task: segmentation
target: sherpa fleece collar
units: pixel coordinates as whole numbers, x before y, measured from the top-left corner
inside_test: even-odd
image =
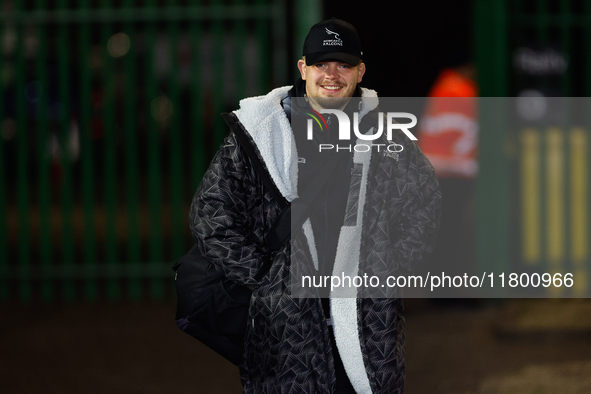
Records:
[[[275,89],[263,96],[247,98],[240,101],[240,108],[234,112],[254,141],[273,180],[281,193],[288,201],[292,201],[297,195],[297,151],[290,124],[281,105],[281,99],[287,95],[292,86],[283,86]],[[366,114],[378,106],[378,95],[373,89],[362,88],[362,106],[359,113],[360,119]]]

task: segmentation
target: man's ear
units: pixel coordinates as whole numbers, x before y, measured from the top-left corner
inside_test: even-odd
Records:
[[[359,64],[358,69],[358,78],[357,83],[360,83],[362,80],[363,75],[365,74],[366,68],[364,63],[363,62]]]
[[[299,59],[297,64],[299,71],[300,71],[302,80],[306,80],[306,67],[307,67],[304,60],[303,59]]]

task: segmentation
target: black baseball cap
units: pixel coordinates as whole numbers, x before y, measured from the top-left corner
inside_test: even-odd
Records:
[[[303,57],[305,55],[306,65],[312,65],[321,61],[334,60],[341,61],[354,66],[358,65],[361,60],[363,53],[361,49],[361,44],[356,28],[349,23],[335,18],[316,23],[310,30],[305,40],[303,50]]]

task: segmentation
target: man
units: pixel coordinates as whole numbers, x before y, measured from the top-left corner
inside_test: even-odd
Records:
[[[476,70],[474,64],[467,58],[467,53],[450,50],[449,67],[442,69],[430,90],[423,117],[418,130],[418,141],[420,148],[434,166],[443,197],[440,226],[440,234],[435,245],[431,263],[447,267],[446,272],[452,275],[472,274],[474,269],[473,252],[474,214],[472,213],[476,180],[478,173],[478,100],[478,89],[475,79]],[[463,289],[455,289],[450,295],[464,298],[433,299],[434,304],[473,306],[478,304],[475,299],[468,298],[472,293]]]
[[[239,369],[245,393],[402,393],[404,386],[404,345],[405,329],[401,302],[397,299],[296,297],[295,292],[299,279],[292,276],[291,265],[313,272],[336,272],[341,263],[352,255],[359,271],[380,273],[392,266],[408,267],[430,248],[437,225],[440,195],[433,169],[414,143],[400,132],[393,137],[403,150],[395,154],[384,150],[360,154],[345,149],[322,156],[317,144],[337,141],[337,121],[330,121],[331,115],[315,126],[310,140],[304,130],[296,126],[302,114],[329,109],[358,112],[362,121],[377,105],[377,93],[358,86],[365,72],[360,42],[356,29],[348,23],[335,18],[313,25],[305,41],[302,59],[297,62],[302,78],[292,87],[277,88],[264,96],[242,100],[239,109],[227,119],[231,132],[214,158],[197,191],[190,212],[191,229],[203,253],[220,273],[253,290],[245,341],[244,359]],[[268,247],[264,239],[288,202],[303,196],[305,188],[331,155],[343,154],[327,181],[309,204],[309,220],[292,232],[291,239],[275,251]],[[362,235],[356,242],[346,242],[342,234],[345,227]],[[256,272],[270,259],[272,263],[269,273],[259,281],[254,279]],[[345,251],[351,244],[358,246],[358,254]],[[349,212],[359,205],[353,219]]]

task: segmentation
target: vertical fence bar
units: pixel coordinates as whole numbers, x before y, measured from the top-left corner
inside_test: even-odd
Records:
[[[94,157],[91,136],[91,73],[90,67],[91,27],[89,22],[84,22],[78,27],[80,31],[79,37],[80,99],[80,104],[79,126],[81,141],[82,178],[81,183],[84,214],[84,263],[90,272],[96,273],[96,255],[94,197],[94,184],[95,180],[93,164]],[[96,300],[98,296],[98,289],[96,279],[96,274],[92,274],[85,280],[84,295],[87,300]],[[79,9],[87,14],[91,13],[90,0],[79,0]]]
[[[61,181],[62,237],[62,265],[65,273],[70,273],[74,271],[74,245],[73,240],[74,234],[72,222],[73,216],[72,163],[73,158],[70,147],[72,122],[71,113],[70,86],[70,46],[69,24],[63,23],[58,26],[57,39],[58,79],[59,127],[59,150],[61,169]],[[76,296],[75,281],[68,275],[63,284],[62,293],[64,298],[69,301],[73,301]],[[57,10],[68,10],[68,0],[57,0]]]
[[[540,178],[541,161],[540,154],[540,131],[529,127],[521,132],[521,145],[520,166],[521,180],[520,184],[521,192],[521,220],[522,234],[521,238],[522,250],[521,257],[526,264],[531,265],[540,264],[542,246],[541,235],[541,225],[540,221],[541,211],[541,206],[540,197],[541,193]]]
[[[205,171],[204,120],[204,101],[202,75],[201,47],[203,36],[201,22],[197,20],[190,21],[189,34],[191,53],[190,63],[191,85],[190,91],[191,101],[191,126],[189,130],[190,136],[190,156],[191,162],[190,181],[191,193],[194,192]],[[198,6],[201,0],[190,0],[190,6]]]
[[[510,160],[509,166],[518,171],[510,171],[508,191],[508,197],[511,205],[518,205],[519,218],[511,214],[510,227],[515,232],[509,236],[509,253],[510,263],[520,267],[522,261],[525,265],[534,264],[539,264],[541,243],[540,237],[539,216],[540,207],[539,202],[539,132],[532,128],[521,130],[515,125],[509,133],[509,138],[513,141],[518,141],[520,153],[514,160]],[[511,32],[509,36],[509,46],[511,52],[519,47],[528,44],[526,28],[517,22],[526,18],[525,0],[515,0],[508,3],[507,10],[514,18],[513,23],[509,22],[509,28]],[[525,77],[521,72],[514,72],[515,67],[512,67],[509,95],[518,95],[520,90],[524,89]],[[530,204],[527,200],[533,196],[535,200]],[[511,203],[519,200],[520,204]],[[510,207],[510,211],[514,209]]]
[[[546,183],[547,205],[546,209],[547,221],[546,227],[548,267],[550,273],[559,273],[563,272],[565,255],[565,214],[564,177],[564,131],[557,128],[550,128],[546,134],[547,149],[546,154]],[[562,292],[562,288],[551,288],[552,292],[556,295]]]
[[[479,100],[480,127],[479,142],[480,166],[476,189],[476,213],[477,221],[476,244],[476,254],[478,267],[483,271],[502,270],[508,268],[509,260],[509,241],[507,235],[509,213],[508,208],[508,160],[504,154],[507,135],[507,118],[504,100]],[[475,52],[478,71],[478,83],[481,97],[507,97],[509,83],[508,72],[509,59],[508,38],[508,14],[505,0],[491,2],[487,0],[477,0],[475,4]],[[499,108],[486,108],[490,106]]]
[[[536,37],[538,44],[543,45],[548,45],[549,29],[549,21],[548,0],[537,0],[536,3],[535,26],[536,28]],[[547,89],[549,86],[549,80],[548,76],[541,76],[538,80],[537,85],[537,89]],[[542,225],[546,226],[543,217]]]
[[[148,198],[149,220],[149,248],[150,254],[149,261],[156,263],[162,263],[162,230],[161,168],[160,149],[161,142],[159,125],[154,116],[161,116],[161,107],[169,104],[165,95],[158,97],[158,89],[159,77],[156,72],[158,56],[163,55],[156,52],[159,46],[153,44],[156,40],[156,24],[148,23],[144,31],[145,41],[148,47],[146,65],[146,101],[148,118],[147,123],[148,145]],[[153,277],[150,282],[151,297],[156,300],[160,300],[164,296],[162,281],[159,277]],[[155,0],[146,0],[146,7],[155,11],[157,5]],[[170,36],[166,42],[170,43]]]
[[[588,270],[586,263],[589,257],[589,250],[588,246],[589,234],[588,215],[589,217],[588,202],[588,170],[589,162],[587,154],[588,138],[587,132],[582,127],[576,127],[571,130],[570,137],[570,197],[571,219],[571,235],[570,239],[571,247],[571,255],[573,262],[574,275],[577,280],[574,285],[573,295],[577,297],[582,297],[587,293],[588,287]]]
[[[136,74],[137,60],[136,62],[137,38],[133,22],[127,21],[124,26],[124,33],[129,36],[131,43],[130,51],[124,56],[124,72],[125,76],[124,95],[125,108],[124,113],[124,121],[126,153],[126,172],[125,176],[128,230],[127,238],[128,252],[128,264],[137,264],[140,260],[139,219],[139,176],[137,144],[137,109],[136,104],[137,96],[136,91],[137,87]],[[129,279],[129,297],[133,300],[138,300],[142,295],[142,285],[140,279],[134,276]],[[125,0],[123,6],[129,11],[134,11],[134,0]]]
[[[9,268],[7,248],[8,244],[7,201],[6,195],[8,190],[5,173],[6,169],[5,163],[6,157],[5,153],[7,150],[5,144],[6,139],[0,137],[0,302],[7,302],[9,299],[9,293],[7,277]],[[5,93],[4,79],[0,77],[0,119],[3,119],[0,123],[0,132],[3,132],[2,128],[4,128],[6,124],[5,103],[4,99]],[[0,40],[0,51],[4,52],[6,49]]]
[[[105,265],[114,266],[118,264],[117,249],[117,228],[116,221],[118,208],[117,199],[117,187],[118,179],[116,175],[116,130],[114,114],[115,84],[113,61],[108,48],[109,40],[113,33],[113,24],[106,21],[101,24],[102,65],[102,119],[103,123],[105,152],[104,159],[104,203],[106,219],[105,224]],[[119,299],[121,294],[119,280],[115,278],[108,278],[106,291],[108,300],[114,301]],[[101,8],[106,9],[112,7],[111,0],[101,0]],[[129,52],[125,56],[131,56]]]
[[[570,176],[577,170],[573,167],[568,165],[568,158],[573,158],[571,147],[568,141],[573,125],[573,116],[571,96],[573,91],[572,81],[573,67],[573,57],[571,52],[573,41],[573,23],[570,4],[571,0],[561,0],[559,12],[561,17],[560,27],[560,49],[563,55],[567,60],[568,67],[561,77],[561,89],[565,108],[564,119],[561,125],[564,133],[563,152],[565,158],[563,166],[563,193],[565,194],[564,217],[564,237],[565,249],[561,269],[563,270],[568,269],[571,273],[574,268],[575,260],[572,248],[569,253],[568,240],[573,240],[575,235],[570,232],[573,228],[572,215],[569,215],[569,211],[578,214],[575,210],[577,206],[567,203],[567,201],[574,202],[572,193],[576,192],[573,188],[574,184],[572,183],[577,181]],[[571,295],[576,289],[570,289]]]
[[[549,200],[550,197],[548,183],[548,149],[547,145],[549,141],[547,137],[546,130],[540,130],[542,142],[542,153],[541,170],[542,174],[540,186],[541,186],[541,200],[542,208],[540,220],[543,246],[542,252],[543,268],[550,273],[549,258],[549,238],[550,233],[548,229],[548,224],[550,219],[548,215],[550,203]],[[535,4],[534,20],[535,22],[535,39],[539,45],[548,45],[548,0],[537,0]],[[540,76],[536,81],[536,89],[540,89],[543,91],[548,88],[548,76]]]
[[[274,13],[271,20],[273,35],[272,33],[273,41],[268,45],[272,45],[273,51],[273,82],[275,86],[282,86],[288,83],[288,73],[289,67],[293,67],[295,63],[288,65],[287,36],[285,2],[284,0],[275,0],[271,5]],[[322,0],[316,1],[318,7],[322,8]],[[320,12],[316,17],[319,22],[322,18]]]
[[[305,38],[310,28],[315,24],[321,21],[323,16],[322,8],[323,6],[322,1],[312,0],[295,0],[294,5],[296,17],[294,21],[295,27],[295,33],[293,39],[295,59],[300,59],[302,56],[302,51]]]
[[[584,30],[584,35],[583,50],[585,54],[584,60],[585,70],[587,70],[584,77],[585,79],[585,94],[587,102],[591,101],[588,97],[591,97],[591,63],[591,1],[584,1],[584,13],[585,17]],[[587,125],[591,127],[591,114],[587,110]]]
[[[19,285],[19,295],[21,300],[25,302],[31,301],[32,295],[32,288],[30,280],[30,240],[30,216],[28,164],[28,145],[30,140],[28,137],[28,126],[26,117],[25,98],[25,94],[26,72],[24,54],[25,46],[25,24],[17,24],[17,31],[16,62],[16,89],[15,93],[16,109],[17,153],[18,157],[17,166],[17,182],[19,237],[19,263],[21,271],[21,279]],[[17,3],[15,11],[22,11],[22,4]]]
[[[586,108],[591,108],[591,2],[585,0],[583,9],[585,18],[583,26],[584,30],[582,49],[584,52],[584,68],[586,71],[584,74],[584,94],[586,97],[579,99],[584,101]],[[576,267],[584,271],[583,275],[585,287],[584,291],[588,293],[591,286],[591,262],[587,254],[585,258],[582,262],[575,261]],[[582,121],[584,126],[586,139],[585,143],[583,147],[586,155],[589,152],[591,139],[588,137],[591,130],[591,112],[586,110]],[[587,160],[585,167],[586,174],[584,181],[586,185],[591,185],[591,171],[589,167],[591,161]],[[591,210],[587,210],[587,214],[583,217],[587,223],[591,223]],[[590,242],[589,233],[583,241],[586,245]],[[584,203],[588,204],[587,198]]]
[[[591,2],[585,0],[584,5],[585,24],[584,22],[584,35],[582,48],[584,52],[584,68],[586,71],[584,77],[584,93],[586,97],[583,98],[586,108],[591,108]],[[591,262],[588,256],[580,264],[585,271],[584,277],[585,285],[585,291],[588,292],[591,285]],[[591,111],[585,111],[583,122],[587,137],[591,131]],[[591,161],[588,161],[586,168],[587,175],[585,181],[587,185],[591,185],[591,170],[589,167]],[[591,148],[591,138],[588,138],[584,146],[586,155]],[[587,223],[591,223],[591,210],[588,210],[585,219]],[[583,242],[588,244],[591,240],[588,235]]]
[[[562,77],[562,93],[564,97],[568,97],[572,96],[572,59],[571,53],[572,39],[572,29],[573,23],[571,17],[572,17],[570,5],[570,0],[562,0],[560,3],[560,10],[562,18],[561,23],[561,49],[563,53],[569,61],[569,67],[571,70],[567,70]]]
[[[234,96],[232,102],[245,98],[246,94],[246,75],[245,62],[246,30],[245,20],[240,19],[233,22],[232,28],[233,44],[232,50],[234,58],[233,67],[234,80],[235,82]],[[246,2],[243,0],[235,0],[234,4],[238,6],[243,6]]]
[[[38,171],[39,175],[38,188],[40,226],[39,249],[41,270],[49,271],[52,265],[51,260],[53,231],[51,231],[51,200],[50,196],[51,188],[49,177],[48,143],[50,134],[48,120],[48,102],[49,82],[47,66],[48,62],[47,39],[47,26],[39,23],[36,27],[36,34],[38,41],[38,46],[36,62],[36,73],[40,88],[37,106]],[[49,302],[54,299],[54,288],[52,279],[45,275],[41,284],[41,296],[44,301]],[[46,10],[46,0],[36,0],[35,10]]]
[[[548,38],[548,0],[537,0],[537,16],[536,16],[538,40],[542,43],[546,43]]]
[[[562,90],[565,102],[566,109],[565,114],[566,118],[563,124],[565,133],[570,133],[573,126],[573,105],[574,101],[571,97],[573,93],[573,58],[572,54],[573,42],[573,25],[571,5],[571,0],[562,0],[560,4],[560,12],[562,16],[561,33],[561,49],[568,63],[568,67],[562,78]],[[565,194],[573,197],[572,193],[576,192],[573,182],[578,181],[570,176],[573,171],[577,171],[573,167],[569,168],[565,163],[564,167],[565,171],[564,176]],[[574,228],[572,220],[573,215],[568,215],[568,210],[575,210],[579,207],[568,203],[565,207],[566,224],[565,235],[567,240],[573,239],[576,236],[570,231]],[[565,262],[569,259],[571,265],[563,268],[574,270],[575,258],[571,250],[571,254],[565,255]],[[566,158],[573,157],[572,152],[571,145],[565,142],[564,146]],[[580,214],[585,211],[578,212],[574,211],[574,214]],[[577,289],[571,289],[573,292]]]
[[[526,28],[522,25],[518,25],[516,26],[512,26],[512,33],[510,37],[514,40],[514,45],[527,45],[528,40],[527,39]],[[520,20],[519,16],[525,19],[526,15],[524,0],[514,0],[508,4],[509,12],[514,15],[516,20]],[[523,89],[524,85],[524,77],[523,73],[513,72],[512,75],[515,84],[519,90]],[[515,94],[516,90],[510,88],[511,94]]]
[[[185,248],[184,237],[186,229],[182,227],[183,219],[183,177],[184,169],[183,152],[181,138],[186,131],[181,125],[181,110],[184,106],[180,101],[180,83],[179,79],[180,75],[179,59],[180,27],[178,21],[173,21],[168,23],[168,39],[171,45],[171,71],[168,77],[169,83],[169,93],[170,99],[173,105],[170,125],[168,129],[168,133],[170,144],[170,165],[169,169],[170,189],[170,224],[171,250],[172,258],[176,259],[181,256]],[[172,6],[178,6],[178,0],[173,1],[175,2],[168,3]]]
[[[220,115],[224,108],[225,100],[224,94],[227,90],[225,84],[226,82],[224,77],[225,63],[224,53],[223,52],[225,39],[224,38],[224,28],[223,21],[219,19],[215,19],[212,24],[211,33],[212,39],[213,63],[212,61],[213,84],[211,87],[213,102],[214,150],[217,150],[223,141],[226,133],[226,128]],[[219,0],[211,0],[211,6],[219,6],[223,5],[223,1]]]
[[[256,42],[258,43],[259,53],[258,65],[259,69],[257,85],[261,88],[259,95],[269,91],[270,87],[270,78],[269,78],[271,70],[269,63],[270,54],[269,47],[270,46],[268,21],[267,19],[259,18],[256,23]],[[256,0],[256,5],[263,5],[267,4],[267,0]]]

